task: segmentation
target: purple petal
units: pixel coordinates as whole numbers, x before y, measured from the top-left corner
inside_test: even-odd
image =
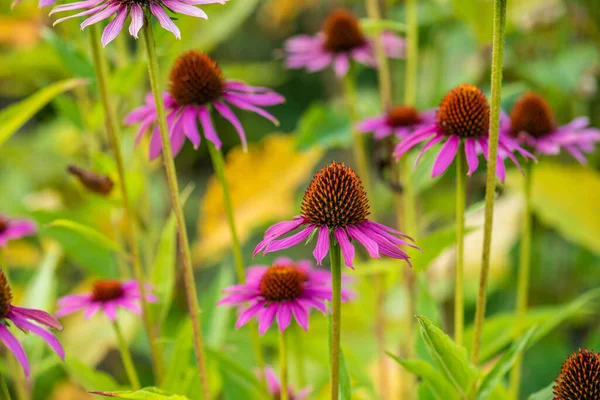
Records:
[[[84,319],[88,319],[95,315],[100,308],[101,308],[101,304],[97,303],[91,303],[84,313]]]
[[[274,372],[272,368],[267,366],[265,369],[265,373],[267,382],[268,389],[270,394],[274,394],[279,393],[280,389],[280,383]]]
[[[340,247],[345,261],[345,265],[353,269],[354,269],[353,263],[354,253],[354,246],[350,242],[347,236],[346,231],[342,228],[335,228],[334,233],[335,237]]]
[[[427,143],[425,145],[421,150],[416,160],[415,159],[414,167],[413,167],[416,171],[417,165],[418,163],[426,151],[443,140],[446,137],[443,135],[437,135]]]
[[[18,239],[27,236],[31,235],[37,232],[37,227],[35,223],[31,221],[27,220],[9,220],[8,227],[4,234],[11,239]]]
[[[257,298],[261,294],[252,292],[250,293],[237,293],[229,295],[225,297],[216,303],[218,306],[225,305],[235,305],[242,304],[248,301],[257,299]]]
[[[61,359],[64,359],[65,357],[64,349],[58,340],[53,334],[46,330],[38,326],[31,323],[24,319],[19,317],[20,316],[13,315],[10,319],[14,322],[16,326],[25,331],[29,331],[36,335],[40,337],[52,348]]]
[[[109,43],[116,38],[123,28],[124,24],[126,18],[128,13],[128,9],[126,6],[122,6],[117,12],[116,18],[108,24],[103,33],[101,41],[104,47]]]
[[[292,314],[290,307],[286,302],[282,302],[279,306],[277,313],[277,322],[281,332],[285,331],[291,322]]]
[[[142,8],[139,4],[133,4],[130,9],[130,13],[131,21],[129,28],[129,32],[134,38],[138,39],[139,36],[139,32],[143,26],[144,20],[144,16]]]
[[[203,106],[198,108],[197,113],[204,132],[205,137],[215,145],[219,149],[221,150],[222,144],[215,130],[211,120],[209,111],[207,107]]]
[[[315,225],[309,225],[299,232],[293,235],[283,239],[273,241],[266,246],[264,253],[267,253],[282,250],[296,245],[307,239],[315,228]]]
[[[69,11],[92,8],[95,7],[105,0],[87,0],[85,1],[75,2],[73,3],[61,5],[54,8],[50,11],[49,15],[53,15],[53,14],[58,12]]]
[[[432,171],[432,177],[436,177],[442,174],[447,169],[454,159],[456,155],[460,142],[460,138],[455,135],[451,135],[442,147],[434,163]]]
[[[0,324],[0,339],[5,345],[15,356],[18,361],[21,365],[27,378],[30,374],[29,362],[22,346],[16,338],[10,332],[4,325]]]
[[[198,8],[188,4],[182,2],[177,0],[162,0],[163,4],[173,11],[183,14],[204,19],[209,19],[205,12]]]
[[[262,310],[258,316],[259,324],[259,333],[262,337],[272,324],[280,304],[276,302],[272,302],[262,309]]]
[[[113,4],[109,4],[103,11],[97,13],[93,16],[85,20],[81,25],[81,30],[88,26],[96,23],[108,18],[114,14],[121,6],[118,2]]]
[[[351,238],[356,240],[363,245],[368,252],[371,257],[376,258],[380,258],[378,247],[377,243],[366,234],[358,228],[350,225],[346,227],[347,231]]]
[[[231,93],[227,93],[222,97],[226,100],[233,105],[244,110],[251,111],[265,118],[270,120],[272,122],[277,126],[279,125],[279,121],[271,114],[261,108],[249,103],[241,98],[237,94]]]
[[[226,119],[232,124],[237,131],[240,137],[244,151],[247,151],[247,141],[245,133],[242,124],[232,110],[224,103],[218,102],[214,102],[213,104],[216,110]]]
[[[398,144],[394,150],[394,155],[397,160],[405,153],[413,147],[419,143],[436,134],[437,129],[435,125],[433,125],[426,128],[421,129],[414,132],[409,136]]]
[[[239,316],[235,326],[237,330],[244,325],[262,309],[265,305],[265,301],[260,301],[243,311]]]
[[[323,226],[319,228],[318,238],[313,254],[317,262],[317,265],[322,265],[322,261],[328,253],[330,244],[329,234],[329,230],[327,226]]]
[[[343,53],[334,58],[334,62],[333,67],[335,73],[338,78],[342,78],[343,77],[348,73],[350,66],[348,55],[347,55]]]
[[[160,24],[164,29],[169,31],[173,33],[177,39],[181,39],[180,31],[178,27],[177,27],[159,4],[151,2],[150,7],[151,12],[158,20]]]
[[[477,170],[479,163],[478,157],[476,149],[476,144],[475,140],[471,138],[467,138],[465,141],[465,149],[464,149],[468,166],[468,175],[471,175]]]
[[[103,304],[103,310],[108,319],[112,321],[116,321],[117,317],[117,306],[115,302],[114,301],[110,301]]]
[[[196,111],[194,107],[185,107],[182,112],[181,118],[183,125],[183,130],[185,134],[191,141],[194,147],[194,150],[198,148],[201,142],[201,137],[197,125],[197,118]]]
[[[293,315],[296,320],[301,327],[307,332],[309,324],[308,317],[308,313],[306,309],[296,300],[289,303]]]
[[[15,306],[11,306],[12,313],[16,314],[21,317],[38,323],[53,329],[62,330],[62,326],[58,320],[53,316],[45,311],[34,309],[19,307]]]

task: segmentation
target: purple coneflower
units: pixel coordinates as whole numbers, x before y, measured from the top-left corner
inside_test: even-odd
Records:
[[[200,9],[194,6],[198,5],[215,4],[225,4],[226,0],[85,0],[55,7],[50,14],[66,11],[85,10],[79,13],[56,20],[54,25],[73,18],[92,15],[81,24],[81,29],[104,20],[114,15],[116,16],[106,27],[102,36],[103,47],[116,38],[123,28],[128,15],[130,15],[131,21],[128,32],[137,39],[140,31],[145,22],[145,12],[147,11],[157,18],[161,26],[175,35],[177,39],[181,39],[180,31],[171,18],[164,9],[177,13],[207,19],[206,13]]]
[[[420,153],[417,163],[425,151],[439,143],[444,143],[434,163],[432,171],[432,178],[441,175],[453,162],[462,141],[468,166],[468,176],[476,171],[479,165],[478,154],[483,153],[487,159],[488,153],[488,144],[490,108],[484,94],[480,89],[473,85],[463,84],[453,89],[444,97],[437,112],[435,121],[428,126],[417,130],[399,143],[394,152],[397,159],[413,147],[422,142],[427,141]],[[498,178],[504,183],[505,177],[504,158],[510,158],[516,166],[521,168],[514,154],[514,150],[527,158],[536,159],[533,155],[519,146],[504,135],[499,135],[497,173]]]
[[[571,355],[562,366],[561,371],[553,387],[554,400],[594,400],[600,398],[600,354],[586,349],[584,350],[579,350]]]
[[[272,395],[275,400],[279,400],[281,397],[281,384],[274,371],[271,367],[267,366],[265,369],[266,380],[268,392]],[[288,400],[302,400],[308,398],[312,391],[312,387],[307,387],[303,389],[298,392],[295,392],[292,386],[288,384]]]
[[[337,9],[332,12],[325,22],[322,31],[315,36],[301,35],[288,39],[285,44],[286,60],[287,67],[294,69],[305,68],[311,72],[320,71],[331,65],[339,78],[346,75],[350,68],[351,60],[373,67],[377,64],[374,53],[374,43],[365,36],[360,27],[357,18],[349,11],[342,9]],[[391,33],[387,32],[382,34],[382,39],[387,57],[400,58],[404,57],[405,43],[404,39]]]
[[[353,170],[342,163],[332,162],[320,170],[314,177],[304,195],[301,209],[302,213],[291,221],[277,223],[266,230],[263,241],[258,244],[254,252],[254,256],[261,252],[267,253],[285,249],[301,243],[310,237],[313,233],[317,233],[317,242],[313,254],[318,264],[321,265],[322,261],[329,251],[331,239],[339,243],[346,265],[353,269],[354,247],[350,239],[353,239],[365,247],[371,257],[378,258],[382,255],[405,260],[410,264],[409,257],[398,245],[407,245],[414,248],[418,247],[396,236],[413,241],[410,237],[387,226],[368,220],[370,212],[367,196],[360,179]],[[302,231],[283,239],[278,238],[300,227]]]
[[[56,318],[45,311],[34,309],[19,307],[12,305],[12,293],[3,270],[0,267],[0,339],[9,350],[13,353],[23,369],[26,376],[30,375],[30,368],[27,356],[22,346],[13,334],[9,330],[11,321],[17,328],[26,333],[32,333],[43,339],[56,353],[62,360],[65,357],[64,350],[62,346],[55,336],[47,330],[39,326],[40,325],[46,328],[62,330],[62,326]]]
[[[246,150],[247,142],[243,126],[229,105],[256,113],[278,125],[277,119],[261,107],[278,105],[286,101],[283,97],[267,88],[250,86],[238,81],[227,81],[217,63],[204,53],[197,51],[188,51],[180,56],[171,70],[169,92],[163,95],[165,104],[173,154],[178,155],[187,137],[197,149],[201,140],[198,126],[199,121],[206,139],[212,142],[217,148],[221,148],[221,143],[211,119],[211,109],[215,109],[220,115],[231,123],[237,131]],[[136,142],[154,125],[149,152],[150,159],[156,158],[162,150],[162,146],[158,129],[156,107],[151,93],[146,98],[146,105],[138,108],[127,116],[125,124],[141,123]]]
[[[282,333],[290,325],[293,316],[301,327],[307,330],[309,324],[308,315],[310,310],[314,308],[326,313],[325,301],[330,301],[332,297],[331,280],[331,274],[327,271],[314,269],[309,261],[295,262],[288,258],[277,258],[272,266],[253,266],[248,269],[246,284],[234,285],[225,289],[227,295],[216,304],[220,305],[239,306],[244,307],[248,305],[240,314],[236,323],[236,328],[240,328],[256,316],[259,323],[259,331],[262,336],[272,324],[275,318]],[[353,294],[346,289],[342,289],[342,300],[347,301]]]
[[[91,293],[67,295],[57,300],[60,308],[55,314],[59,317],[65,316],[84,309],[84,318],[88,319],[101,310],[111,321],[115,321],[117,317],[117,309],[120,307],[139,315],[142,311],[140,305],[141,295],[138,281],[132,280],[122,282],[115,280],[102,280],[95,283]],[[158,300],[155,296],[147,291],[146,297],[148,302],[152,303]],[[151,289],[148,285],[147,290]]]
[[[431,124],[435,122],[435,111],[430,110],[420,113],[415,107],[403,105],[399,105],[392,108],[382,115],[367,119],[359,123],[357,127],[358,131],[365,133],[373,132],[375,139],[381,140],[393,134],[399,138],[404,138],[413,132]]]
[[[595,149],[595,143],[600,141],[600,130],[589,126],[589,119],[585,117],[580,117],[563,126],[557,126],[555,118],[551,108],[543,97],[532,92],[527,92],[517,100],[510,114],[510,124],[506,124],[502,134],[515,138],[519,144],[528,147],[541,154],[556,155],[563,148],[582,164],[586,163],[585,153],[592,153]]]
[[[0,214],[0,247],[6,246],[9,241],[22,238],[33,234],[37,231],[37,227],[35,223],[29,220],[24,220],[10,219]]]

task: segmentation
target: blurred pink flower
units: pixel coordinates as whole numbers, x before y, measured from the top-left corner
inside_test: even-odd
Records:
[[[413,132],[429,125],[435,122],[435,110],[429,110],[424,112],[420,112],[414,107],[403,105],[399,105],[392,108],[388,111],[379,116],[366,119],[358,124],[357,130],[363,133],[368,133],[373,132],[375,139],[381,140],[393,134],[399,138],[404,138]]]
[[[6,246],[9,241],[22,238],[28,236],[32,235],[37,232],[37,227],[35,223],[29,220],[22,219],[20,220],[14,219],[10,219],[0,214],[0,247]]]
[[[274,371],[271,367],[267,366],[265,369],[265,372],[268,392],[277,400],[281,398],[281,384]],[[307,387],[297,392],[295,392],[292,386],[288,384],[288,400],[302,400],[308,398],[312,391],[312,387]]]

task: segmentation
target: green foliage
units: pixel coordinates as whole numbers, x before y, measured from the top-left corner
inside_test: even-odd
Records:
[[[430,363],[422,360],[403,360],[389,353],[387,354],[396,361],[409,372],[423,379],[426,384],[428,389],[436,400],[441,400],[447,399],[451,400],[460,399],[456,389],[444,375],[433,367]]]
[[[555,398],[553,392],[553,388],[554,384],[553,383],[533,394],[528,397],[528,400],[552,400]]]
[[[136,391],[96,392],[91,393],[107,397],[120,398],[135,400],[188,400],[187,396],[176,395],[172,395],[153,387],[149,387]]]

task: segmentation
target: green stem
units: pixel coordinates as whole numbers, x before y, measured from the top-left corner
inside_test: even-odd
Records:
[[[286,340],[285,331],[279,331],[279,351],[280,373],[280,400],[288,400],[288,372],[287,357]]]
[[[332,245],[330,251],[330,259],[332,275],[332,318],[331,341],[331,400],[339,400],[339,378],[340,356],[341,322],[341,260],[340,247],[336,240],[332,237]]]
[[[141,387],[138,375],[136,371],[128,345],[123,335],[119,325],[117,321],[113,321],[113,326],[115,333],[117,337],[119,348],[124,367],[129,380],[134,390],[139,390]]]
[[[106,129],[115,160],[119,177],[119,182],[122,200],[122,204],[126,214],[124,221],[127,240],[130,248],[134,274],[140,288],[140,297],[144,327],[149,341],[151,354],[155,373],[159,382],[161,382],[164,370],[162,360],[162,353],[158,339],[155,334],[152,325],[146,291],[144,274],[141,265],[136,226],[134,222],[135,214],[130,202],[127,190],[124,160],[120,142],[121,136],[115,110],[109,90],[108,67],[106,59],[103,55],[98,25],[92,25],[90,29],[91,46],[100,96],[105,111]]]
[[[417,0],[406,0],[406,24],[407,28],[406,39],[406,59],[405,82],[405,104],[410,105],[415,105],[417,96],[418,73],[418,27]]]
[[[474,327],[474,337],[471,355],[473,364],[478,364],[484,318],[485,318],[486,295],[489,271],[495,194],[496,172],[501,92],[504,47],[507,0],[494,0],[493,43],[491,80],[491,103],[488,164],[485,200],[485,217],[482,259],[480,281],[477,299]]]
[[[195,354],[204,400],[211,400],[211,395],[206,364],[206,356],[199,312],[199,308],[191,255],[185,221],[179,193],[176,170],[172,153],[162,93],[158,80],[159,75],[159,68],[155,42],[152,30],[152,21],[147,17],[143,29],[145,48],[148,59],[148,69],[151,86],[154,97],[162,146],[162,152],[172,204],[172,209],[176,218],[184,276],[184,283],[189,313],[193,328]]]
[[[456,343],[461,346],[463,345],[464,317],[464,237],[466,184],[465,161],[465,155],[463,149],[464,145],[461,140],[457,154],[456,165],[456,256],[456,266],[455,270],[456,278],[455,288],[454,317],[455,333],[454,338]]]
[[[2,396],[1,398],[4,400],[11,400],[10,392],[9,391],[6,383],[4,378],[1,373],[0,376],[0,392]]]
[[[304,337],[303,332],[299,326],[294,326],[294,333],[295,334],[294,341],[294,345],[293,347],[295,351],[296,370],[298,383],[299,387],[304,387],[306,383],[305,357]]]
[[[515,340],[521,336],[524,330],[524,322],[528,307],[528,299],[530,278],[531,260],[532,226],[532,207],[531,202],[532,176],[532,162],[527,159],[526,164],[524,180],[524,191],[525,205],[520,252],[517,298],[515,329]],[[521,352],[517,358],[511,372],[510,379],[510,387],[513,400],[518,399],[520,386],[523,356]]]
[[[379,31],[375,37],[375,51],[378,68],[377,67],[379,88],[382,107],[384,110],[388,110],[392,105],[392,86],[389,63],[385,51],[384,45],[381,38],[381,34]],[[368,17],[372,20],[374,24],[379,24],[382,18],[380,9],[379,0],[365,0]]]

